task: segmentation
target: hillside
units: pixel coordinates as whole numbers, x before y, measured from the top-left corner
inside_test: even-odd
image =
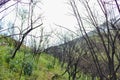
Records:
[[[83,37],[78,38],[71,40],[73,41],[68,41],[68,42],[57,46],[53,46],[48,48],[45,50],[48,54],[52,54],[56,57],[61,61],[65,62],[70,63],[70,60],[72,65],[72,63],[75,64],[76,62],[76,58],[78,61],[77,66],[80,71],[84,72],[86,75],[86,73],[91,75],[92,76],[99,76],[98,70],[97,69],[95,65],[95,60],[98,60],[99,68],[102,72],[103,75],[107,77],[109,80],[109,70],[110,72],[109,67],[111,65],[107,64],[109,63],[107,55],[107,52],[106,52],[100,36],[96,33],[98,31],[94,30],[87,33],[89,37],[89,39],[91,42],[91,43],[88,47],[88,45]],[[101,25],[103,29],[102,31],[101,29],[101,34],[105,42],[105,45],[107,49],[108,47],[108,43],[109,45],[109,54],[111,58],[111,54],[114,52],[115,56],[114,57],[114,61],[113,61],[115,69],[118,65],[117,73],[116,71],[116,75],[118,79],[119,80],[120,78],[120,73],[119,62],[120,61],[116,60],[120,58],[116,55],[119,55],[119,40],[120,40],[118,36],[118,38],[113,37],[117,34],[115,33],[117,32],[112,32],[113,28],[111,29],[110,27],[111,33],[112,36],[109,37],[112,37],[111,41],[110,42],[106,41],[108,40],[108,36],[107,32],[104,31],[107,29],[102,26],[104,25]],[[114,38],[116,39],[115,45],[114,46],[116,47],[111,46],[112,42],[113,44],[112,39],[114,39]],[[115,49],[115,53],[114,50],[114,48]],[[113,52],[112,51],[113,49]],[[92,51],[94,52],[91,52]]]
[[[13,45],[8,45],[9,43],[13,43],[14,41],[13,39],[9,38],[7,38],[8,42],[5,40],[7,39],[1,38],[0,45],[1,43],[0,48],[0,80],[68,80],[68,74],[64,74],[63,76],[60,75],[64,73],[65,69],[64,67],[61,67],[61,65],[58,59],[53,57],[54,56],[44,53],[40,54],[42,55],[37,55],[33,56],[33,55],[28,48],[29,47],[25,47],[25,45],[21,47],[21,48],[17,53],[15,58],[13,59],[10,58],[11,54],[11,52],[13,49],[14,48]],[[87,75],[84,75],[82,72],[81,74],[81,78],[80,76],[79,80],[91,80],[91,77]]]
[[[1,44],[0,47],[0,80],[20,80],[18,79],[23,80],[51,80],[52,77],[56,74],[61,74],[64,70],[63,68],[63,71],[60,67],[58,60],[51,56],[47,54],[43,53],[39,56],[40,55],[36,55],[34,58],[32,54],[32,52],[31,54],[29,50],[23,51],[26,49],[22,50],[23,48],[20,49],[17,53],[16,57],[14,59],[10,59],[10,54],[13,48],[13,46],[12,45],[8,45],[9,43],[7,42],[13,43],[14,42],[13,39],[7,38],[8,42],[7,41],[6,43],[6,39],[1,39],[0,44]],[[62,78],[65,79],[65,77]],[[55,59],[55,64],[54,62]]]

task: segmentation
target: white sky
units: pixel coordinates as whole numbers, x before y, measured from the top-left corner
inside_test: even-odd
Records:
[[[60,29],[59,27],[54,25],[55,24],[61,25],[71,30],[76,32],[76,22],[75,18],[71,15],[72,11],[70,5],[68,4],[67,3],[68,0],[41,0],[42,3],[41,3],[37,5],[38,7],[37,6],[35,16],[36,18],[38,14],[42,14],[43,18],[42,19],[43,24],[45,25],[42,25],[46,28],[45,31],[48,32],[52,30],[55,31],[62,31],[61,34],[66,32],[63,30],[65,29]],[[5,19],[6,23],[7,21],[11,21],[12,18],[13,20],[15,16],[13,15],[15,15],[14,11]],[[52,40],[51,38],[51,43],[54,42],[53,45],[55,45],[56,44],[58,40],[56,38],[58,37],[54,35],[53,36]],[[4,14],[10,13],[8,12],[14,8],[15,7],[11,7],[9,10],[5,11],[4,11],[2,15],[0,15],[0,19]],[[16,1],[14,0],[12,0],[3,7],[7,7],[7,6],[15,3]],[[98,6],[92,3],[96,1],[97,0],[95,0],[91,0],[91,3],[90,3],[93,8],[95,8]],[[20,0],[23,2],[27,3],[30,0]],[[84,9],[79,9],[80,10],[84,13]],[[2,7],[0,10],[1,13],[2,9]],[[79,6],[81,8],[82,8],[80,4]],[[26,6],[28,5],[24,5],[24,7]],[[20,24],[19,21],[18,24]],[[19,7],[21,7],[20,5]]]
[[[70,6],[68,5],[66,1],[68,0],[46,0],[42,2],[44,3],[43,4],[44,8],[43,8],[45,13],[44,14],[45,18],[45,22],[43,22],[47,24],[45,25],[48,25],[49,29],[51,28],[52,29],[59,32],[60,30],[61,29],[59,27],[54,25],[55,24],[61,25],[73,31],[74,31],[77,29],[73,26],[75,26],[75,21],[74,17],[70,15],[70,12],[72,11],[69,10]],[[54,39],[57,38],[57,35],[55,38],[55,34],[54,36],[53,34],[54,38],[51,40],[55,42],[54,43],[53,45],[57,43],[58,39]],[[61,30],[63,33],[64,31],[64,29]]]
[[[56,24],[61,25],[68,28],[69,29],[73,30],[74,31],[77,29],[74,27],[75,23],[75,21],[73,17],[73,16],[70,15],[71,10],[70,12],[69,8],[70,6],[65,2],[68,0],[42,0],[41,2],[43,3],[36,5],[38,6],[36,10],[36,14],[35,16],[38,14],[42,14],[43,18],[43,20],[42,20],[44,25],[42,25],[46,27],[46,32],[50,32],[51,30],[54,31],[59,31],[60,28],[57,26],[54,25]],[[13,7],[12,7],[6,11],[4,11],[2,15],[1,14],[0,18],[4,15],[8,13],[10,13],[10,14],[9,14],[7,18],[4,19],[5,22],[3,23],[9,23],[7,22],[12,21],[12,23],[15,18],[15,10],[11,12],[11,14],[10,11],[15,8]],[[4,6],[3,7],[4,8],[10,5],[15,3],[17,1],[12,0],[10,1]],[[54,39],[54,43],[53,45],[57,43],[58,40],[56,38],[58,37],[54,35],[52,37],[54,38],[52,39],[51,40],[52,43]],[[23,2],[27,3],[29,0],[20,0]],[[18,21],[17,24],[17,25],[19,24],[20,26],[20,21]],[[24,4],[24,7],[28,6]],[[65,32],[63,30],[65,29],[62,29],[63,33]],[[0,11],[2,11],[2,9],[1,7]],[[7,26],[7,24],[3,24],[6,26]],[[19,6],[20,8],[20,3]]]
[[[61,26],[67,27],[67,28],[72,30],[75,31],[74,24],[75,26],[75,18],[74,20],[73,16],[70,15],[71,10],[70,12],[68,4],[64,1],[68,1],[66,0],[46,0],[42,2],[44,2],[43,6],[44,4],[44,8],[43,8],[45,13],[44,13],[46,21],[47,23],[48,21],[47,25],[48,24],[53,28],[55,29],[59,27],[54,25],[54,24],[63,25]]]

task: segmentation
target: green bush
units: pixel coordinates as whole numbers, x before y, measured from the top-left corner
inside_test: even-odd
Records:
[[[5,62],[9,64],[11,57],[10,59],[10,55],[6,55],[5,58]]]
[[[10,61],[9,67],[10,69],[11,70],[15,72],[18,72],[17,63],[16,65],[15,61]]]
[[[24,64],[23,62],[23,67],[24,75],[26,75],[31,76],[33,69],[32,63],[30,62],[25,62]]]
[[[54,65],[49,63],[48,65],[47,63],[47,68],[49,69],[53,69],[54,67]]]
[[[14,59],[10,59],[9,66],[10,70],[14,71],[15,72],[20,72],[20,71],[22,67],[22,60],[18,59],[20,58],[16,58]]]

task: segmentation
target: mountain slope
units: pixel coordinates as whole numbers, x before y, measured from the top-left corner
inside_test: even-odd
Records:
[[[64,71],[64,69],[61,69],[59,62],[57,59],[50,55],[43,53],[41,55],[37,55],[33,57],[32,53],[29,51],[28,47],[22,46],[23,47],[26,49],[21,48],[17,53],[15,58],[13,59],[10,58],[11,54],[11,52],[13,49],[14,48],[13,45],[8,45],[8,43],[14,43],[13,39],[9,38],[8,39],[7,43],[6,40],[7,39],[1,38],[0,45],[0,80],[20,80],[18,79],[23,80],[51,80],[51,78],[55,75],[59,75],[63,73]],[[57,78],[59,79],[58,80],[60,79],[61,80],[63,79],[64,80],[66,79],[66,75],[62,77]]]

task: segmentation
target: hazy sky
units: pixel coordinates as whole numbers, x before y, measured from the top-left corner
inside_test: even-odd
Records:
[[[75,19],[71,16],[70,12],[71,13],[70,7],[67,3],[67,0],[41,0],[41,3],[37,4],[37,8],[35,10],[36,13],[35,14],[36,18],[38,16],[36,15],[42,14],[43,18],[42,17],[42,21],[46,30],[46,32],[50,32],[51,30],[55,31],[59,31],[62,30],[64,34],[64,29],[60,29],[57,25],[56,27],[55,24],[61,25],[65,27],[74,31],[77,29],[74,27],[75,23]],[[15,9],[13,9],[17,6],[15,5],[12,7],[3,12],[1,12],[4,8],[6,8],[11,5],[17,2],[15,1],[17,0],[12,0],[10,1],[4,6],[0,9],[1,14],[0,17],[1,18],[9,13],[10,13],[5,19],[4,17],[4,22],[2,22],[7,24],[4,24],[4,27],[7,26],[7,25],[9,21],[13,22],[16,16],[15,15]],[[23,9],[27,8],[28,4],[22,4],[22,7],[21,4],[18,4],[18,7],[25,8]],[[53,41],[54,39],[54,43],[56,44],[55,42],[57,42],[57,36],[53,35],[52,37],[55,37],[51,40]],[[21,0],[21,2],[28,3],[29,0]],[[18,20],[17,25],[20,25],[20,21],[19,22]]]
[[[48,24],[52,27],[54,27],[54,29],[58,27],[58,26],[53,25],[56,24],[61,25],[70,29],[74,31],[75,30],[74,26],[75,24],[75,20],[73,16],[71,15],[72,11],[71,12],[70,7],[67,3],[68,0],[44,0],[43,3],[44,8],[43,8],[45,13],[44,13],[46,21],[47,23],[48,21]]]
[[[64,32],[68,30],[63,29],[59,29],[61,28],[55,25],[55,24],[63,26],[71,30],[76,32],[76,31],[78,28],[76,22],[76,20],[73,15],[70,15],[73,13],[71,7],[68,3],[69,0],[41,0],[41,3],[37,4],[37,7],[35,9],[35,14],[34,16],[36,17],[40,15],[38,14],[42,14],[42,18],[43,26],[45,27],[45,31],[48,32],[52,31],[50,30],[55,31],[57,31],[54,33],[57,33],[61,35],[66,33],[67,34],[69,33],[67,32],[68,33]],[[10,13],[6,19],[4,20],[6,23],[13,20],[13,22],[16,16],[15,15],[15,10],[12,9],[14,9],[15,7],[16,6],[12,7],[6,11],[4,11],[2,16],[8,13]],[[22,6],[21,4],[18,4],[18,7],[21,8],[28,8],[28,4],[26,4],[30,1],[28,0],[22,0],[20,1],[26,3],[24,5],[22,2]],[[51,42],[55,41],[54,42],[55,45],[58,41],[58,36],[55,36],[56,35],[52,34],[53,39],[52,37]],[[13,4],[16,3],[16,0],[12,0],[8,2],[3,8]],[[36,29],[33,33],[35,32],[36,35],[38,33],[39,33],[38,30],[37,31]],[[20,25],[21,24],[19,20],[18,19],[17,25]],[[83,9],[79,9],[82,11],[79,11],[84,13],[84,10]],[[80,4],[79,8],[82,8]],[[12,11],[11,13],[11,9],[12,10],[14,11]],[[90,0],[93,1],[95,0]],[[1,10],[2,12],[2,7]],[[36,31],[38,32],[37,33],[36,32]]]
[[[75,28],[77,27],[76,20],[71,14],[73,13],[70,5],[67,2],[70,0],[41,0],[41,3],[37,4],[37,7],[35,9],[35,15],[34,15],[35,17],[39,16],[40,13],[42,16],[43,27],[45,27],[45,31],[48,32],[50,32],[52,30],[58,32],[56,31],[61,32],[60,34],[66,33],[65,32],[65,30],[63,29],[61,29],[57,26],[55,24],[61,25],[71,30],[77,32],[75,31],[79,28]],[[10,21],[14,20],[15,16],[15,9],[14,9],[16,5],[13,7],[12,7],[9,9],[3,12],[1,12],[3,9],[4,8],[13,4],[16,3],[16,0],[13,0],[9,1],[6,5],[1,8],[0,7],[0,12],[3,13],[0,16],[1,19],[3,17],[1,16],[8,15],[6,14],[10,13],[7,18],[4,19],[5,23],[9,22]],[[89,3],[92,8],[96,10],[96,14],[98,10],[98,14],[100,14],[101,13],[97,7],[98,7],[97,4],[94,4],[96,0],[90,0],[91,2]],[[26,3],[21,5],[20,3],[18,7],[20,8],[24,8],[24,9],[28,7],[28,4],[27,4],[29,0],[22,0],[20,1]],[[57,41],[57,36],[53,35],[52,34],[53,39],[52,37],[51,42],[54,41],[54,44],[56,44],[58,40]],[[79,6],[78,4],[80,12],[84,14],[85,12],[83,8],[82,9],[82,5],[79,4]],[[19,24],[20,26],[20,20],[19,22],[18,20],[17,25]],[[35,35],[36,33],[37,29],[36,31],[35,29]],[[38,23],[40,23],[39,21]],[[4,24],[6,25],[8,24]],[[102,18],[101,19],[102,21]]]
[[[71,15],[72,11],[70,9],[70,5],[67,4],[67,0],[47,0],[43,1],[43,4],[44,8],[43,8],[45,13],[44,13],[46,21],[45,22],[47,26],[48,24],[48,27],[58,31],[59,33],[60,29],[57,25],[56,27],[55,24],[61,25],[73,31],[77,31],[76,30],[75,26],[74,28],[75,24],[75,20],[73,16]],[[54,38],[51,40],[57,42],[57,38],[56,40],[54,35]],[[64,29],[62,29],[62,32],[64,32]]]

